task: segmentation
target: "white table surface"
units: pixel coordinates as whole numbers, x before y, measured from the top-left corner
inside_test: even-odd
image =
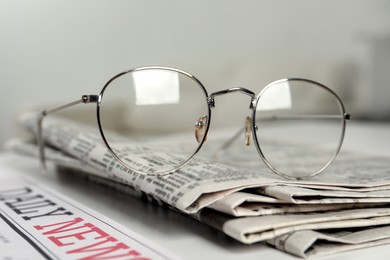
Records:
[[[244,245],[230,238],[218,231],[189,217],[163,207],[134,198],[125,194],[78,179],[50,173],[44,175],[40,173],[38,162],[30,158],[23,157],[5,152],[1,152],[0,157],[1,169],[9,168],[21,174],[30,176],[37,182],[45,185],[72,198],[85,205],[103,214],[145,237],[149,240],[172,252],[176,255],[184,259],[298,259],[289,255],[262,244]],[[390,155],[390,123],[371,123],[349,122],[343,149],[360,150],[370,152]],[[390,259],[390,245],[385,245],[343,253],[322,258],[323,259]],[[0,174],[8,174],[5,169]]]

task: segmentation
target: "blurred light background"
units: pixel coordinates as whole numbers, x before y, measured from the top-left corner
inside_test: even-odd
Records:
[[[336,91],[344,101],[348,112],[356,119],[375,120],[390,120],[390,1],[384,0],[297,0],[293,1],[263,0],[166,1],[92,0],[0,0],[0,125],[0,143],[18,134],[17,116],[24,110],[46,108],[76,100],[83,94],[97,94],[110,77],[126,69],[149,65],[161,65],[179,68],[196,75],[210,92],[231,87],[246,87],[257,92],[268,83],[277,79],[293,76],[309,78],[321,82]],[[213,124],[222,126],[236,123],[232,118],[237,114],[244,123],[244,119],[235,105],[248,111],[248,103],[241,105],[241,97],[228,98],[222,97],[213,116]],[[90,112],[81,115],[94,118],[95,114]]]

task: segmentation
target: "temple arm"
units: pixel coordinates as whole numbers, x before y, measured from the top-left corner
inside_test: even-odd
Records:
[[[48,115],[67,108],[81,103],[92,103],[90,102],[96,103],[100,101],[100,95],[83,95],[80,100],[75,101],[67,104],[50,109],[42,111],[39,115],[37,121],[37,132],[36,134],[37,142],[39,150],[39,157],[42,170],[44,173],[46,170],[46,166],[44,149],[43,130],[42,125],[43,127],[43,119]]]

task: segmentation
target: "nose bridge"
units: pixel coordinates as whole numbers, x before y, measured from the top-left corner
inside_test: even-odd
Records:
[[[233,87],[235,88],[231,88],[215,92],[211,93],[208,100],[210,107],[215,107],[215,101],[214,97],[226,94],[239,92],[240,93],[247,95],[251,97],[250,108],[251,110],[254,106],[255,98],[255,93],[245,88],[239,87]]]

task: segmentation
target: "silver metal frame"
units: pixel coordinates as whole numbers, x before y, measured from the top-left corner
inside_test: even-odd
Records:
[[[43,171],[46,169],[44,149],[43,131],[42,126],[45,116],[63,109],[82,103],[97,103],[96,115],[99,131],[104,142],[110,152],[120,164],[131,170],[140,174],[155,175],[164,175],[172,173],[178,170],[184,166],[196,155],[203,145],[206,140],[211,120],[211,108],[215,107],[215,97],[226,94],[238,92],[249,96],[251,99],[249,107],[252,111],[251,130],[259,155],[266,165],[275,173],[285,178],[292,179],[304,179],[309,178],[323,171],[335,158],[339,152],[345,135],[346,120],[350,120],[350,115],[346,113],[343,103],[336,93],[327,87],[315,81],[299,78],[288,78],[275,81],[267,85],[256,98],[255,93],[245,88],[237,87],[214,92],[208,95],[207,91],[201,82],[193,75],[181,70],[167,67],[154,66],[152,67],[142,67],[129,70],[120,73],[111,78],[104,86],[99,95],[83,95],[81,99],[70,103],[47,110],[42,111],[37,122],[37,140],[39,147],[39,156]],[[100,117],[101,103],[104,98],[104,94],[112,81],[126,74],[147,69],[158,69],[176,72],[189,78],[195,81],[203,91],[208,106],[207,125],[202,139],[194,153],[186,160],[181,164],[170,170],[152,173],[145,173],[131,168],[119,157],[115,153],[105,137]],[[264,155],[259,144],[256,133],[257,128],[256,123],[256,109],[258,101],[266,90],[273,85],[286,81],[302,81],[310,83],[329,91],[337,100],[343,114],[341,138],[340,138],[336,153],[326,165],[318,171],[314,173],[304,177],[295,178],[280,172],[272,166]],[[222,149],[226,149],[238,137],[237,133],[222,146]]]

